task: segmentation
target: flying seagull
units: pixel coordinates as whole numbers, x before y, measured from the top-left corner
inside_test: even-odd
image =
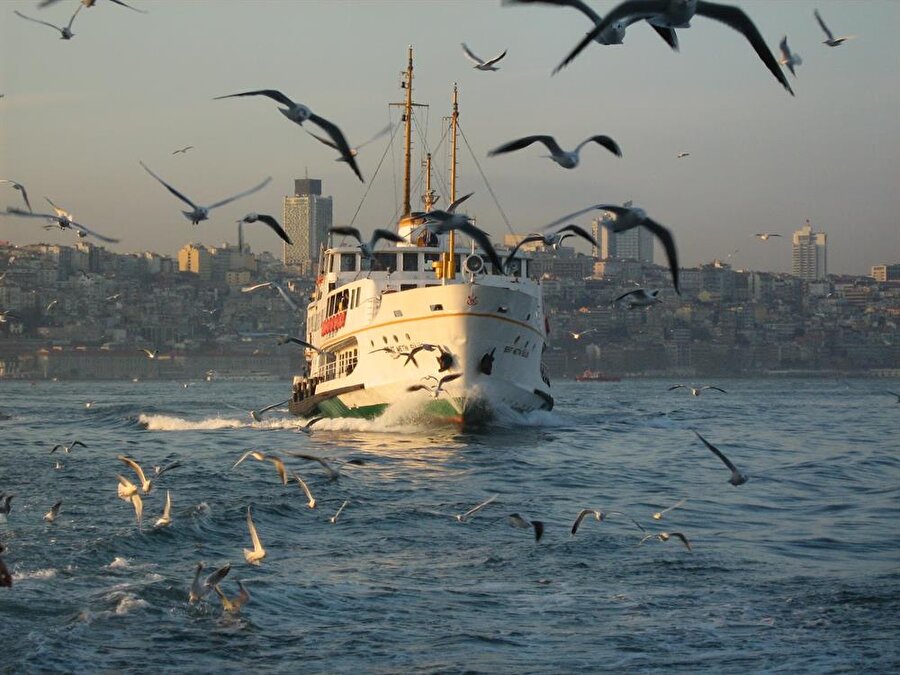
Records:
[[[709,385],[697,387],[681,384],[677,384],[669,387],[667,391],[671,391],[675,389],[684,388],[690,390],[691,395],[696,397],[701,395],[702,390],[710,389],[719,391],[723,393],[727,393],[727,391],[716,386]]]
[[[171,153],[174,155],[177,154],[186,154],[188,150],[193,149],[194,149],[194,146],[190,145],[184,147],[180,149],[178,149]]]
[[[665,514],[675,509],[680,507],[686,503],[687,499],[685,498],[680,500],[671,506],[658,512],[652,513],[652,518],[655,520],[661,520]]]
[[[580,332],[568,332],[574,340],[578,340],[582,337],[593,332],[596,332],[596,329],[591,328]]]
[[[269,411],[285,404],[289,403],[291,399],[290,398],[283,401],[278,402],[264,407],[258,410],[252,410],[248,411],[252,419],[256,422],[261,422],[263,414]]]
[[[228,598],[217,583],[213,588],[222,601],[223,609],[226,613],[234,614],[239,612],[242,606],[248,602],[251,597],[241,582],[237,581],[239,589],[238,595],[233,598]]]
[[[53,28],[61,33],[61,39],[66,40],[70,40],[74,35],[71,28],[75,18],[83,6],[79,5],[70,19],[68,25],[63,27],[58,27],[50,23],[29,17],[15,10],[14,9],[14,14],[24,19]]]
[[[510,526],[521,529],[525,529],[534,528],[535,543],[541,539],[544,529],[544,523],[541,521],[530,521],[525,519],[517,513],[509,514],[507,521]]]
[[[164,467],[159,465],[153,467],[154,471],[154,477],[158,478],[168,471],[181,467],[182,465],[181,463],[176,461]]]
[[[150,351],[150,350],[143,348],[138,348],[137,351],[144,353],[148,359],[153,360],[157,359],[159,355],[159,351],[157,350]]]
[[[34,212],[30,204],[25,186],[15,181],[8,179],[0,179],[0,183],[9,183],[16,190],[20,192],[28,208],[29,212]]]
[[[769,239],[773,237],[781,237],[782,235],[775,233],[771,233],[765,232],[767,233],[758,233],[754,235],[758,238],[763,241],[767,241]]]
[[[526,147],[536,142],[541,143],[547,147],[551,154],[547,156],[564,169],[573,169],[579,165],[579,153],[584,146],[590,143],[596,143],[604,147],[619,158],[623,155],[618,145],[611,137],[604,135],[595,135],[579,143],[573,151],[566,151],[561,148],[553,137],[548,135],[532,135],[508,142],[488,152],[488,156],[492,156],[512,152]]]
[[[639,288],[622,294],[615,299],[611,304],[615,304],[622,300],[627,298],[628,309],[631,310],[637,307],[648,307],[654,304],[664,302],[658,296],[660,292],[659,288],[648,292],[644,288]]]
[[[160,518],[157,519],[154,524],[154,529],[157,529],[171,525],[171,500],[170,491],[166,490],[166,499],[163,512]]]
[[[686,158],[686,157],[690,156],[690,152],[682,151],[677,154],[676,157],[678,159]]]
[[[55,503],[47,513],[43,516],[43,520],[47,522],[54,522],[57,517],[61,507],[62,501],[60,500]]]
[[[244,293],[249,293],[264,288],[271,288],[277,291],[281,298],[290,306],[292,310],[296,311],[298,308],[295,302],[290,297],[286,290],[277,282],[269,281],[246,287],[242,287],[241,290]]]
[[[464,43],[461,43],[462,50],[469,60],[475,64],[473,68],[482,71],[496,71],[500,69],[494,65],[506,56],[507,52],[506,50],[494,57],[487,60],[483,59],[470,50],[468,46]]]
[[[466,522],[478,512],[496,500],[499,495],[493,495],[492,497],[478,504],[462,514],[458,514],[454,515],[455,520],[459,522]]]
[[[834,36],[823,20],[818,10],[814,9],[814,14],[820,26],[828,38],[822,42],[830,47],[835,47],[841,45],[846,41],[854,38],[857,36],[844,36],[836,38]]]
[[[596,521],[601,522],[611,515],[619,515],[628,518],[642,531],[644,531],[644,529],[637,521],[618,511],[613,511],[605,512],[593,509],[583,509],[578,515],[573,523],[571,530],[571,535],[574,536],[585,517],[592,515]]]
[[[141,489],[144,494],[148,494],[152,491],[153,485],[152,481],[147,479],[141,466],[132,458],[122,455],[118,455],[117,459],[133,469],[138,477],[141,484]]]
[[[364,243],[361,233],[357,228],[340,226],[342,227],[332,227],[328,229],[328,233],[336,234],[355,238],[359,242],[358,247],[363,258],[371,259],[377,242],[382,239],[397,243],[405,243],[405,240],[397,234],[385,229],[375,229],[369,241]]]
[[[592,244],[596,248],[598,244],[592,235],[582,228],[574,224],[570,224],[553,233],[538,233],[530,234],[519,241],[510,252],[507,256],[505,264],[506,269],[514,258],[515,253],[525,244],[535,242],[541,242],[545,247],[550,246],[557,252],[566,238],[577,236]]]
[[[360,459],[351,459],[346,461],[339,465],[333,465],[320,457],[303,453],[285,451],[288,455],[309,461],[313,461],[318,463],[322,466],[326,473],[328,480],[333,481],[339,479],[341,468],[345,465],[361,466],[366,463]]]
[[[132,7],[121,0],[109,0],[113,3],[127,8],[137,12],[145,14],[149,12],[142,10]],[[97,0],[80,0],[82,5],[89,8],[96,5]],[[43,8],[59,1],[60,0],[43,0],[38,6],[39,8]]]
[[[581,0],[503,0],[503,4],[528,4],[537,3],[571,7],[580,11],[588,17],[596,26],[602,21],[602,17]],[[595,37],[594,41],[602,45],[617,45],[622,44],[625,36],[626,30],[633,22],[640,20],[636,18],[627,18],[613,23]],[[677,35],[673,29],[649,24],[675,52],[679,50]]]
[[[329,355],[330,352],[319,348],[308,342],[299,338],[285,334],[276,336],[277,338],[277,344],[280,346],[289,343],[297,344],[305,348],[313,350],[322,355]]]
[[[311,509],[316,508],[317,502],[304,479],[298,474],[292,471],[291,474],[300,487],[303,491],[307,499],[307,506]]]
[[[392,130],[394,125],[389,124],[379,131],[365,142],[350,149],[349,154],[353,157],[357,156],[362,148],[378,139]],[[307,130],[308,134],[320,142],[340,152],[338,145],[329,139]],[[348,161],[343,155],[334,161]]]
[[[570,63],[598,35],[616,21],[627,18],[645,18],[652,25],[670,28],[690,28],[690,20],[697,14],[716,20],[725,24],[744,35],[768,69],[789,93],[793,94],[791,87],[773,55],[752,20],[740,8],[701,0],[626,0],[608,13],[602,21],[595,26],[557,67],[553,72],[556,73]]]
[[[672,536],[680,539],[689,552],[692,550],[690,542],[684,534],[680,532],[660,532],[658,533],[650,534],[643,537],[639,543],[639,545],[650,539],[655,538],[662,542],[668,542]]]
[[[236,97],[253,96],[259,95],[268,97],[286,107],[278,109],[286,118],[302,126],[304,122],[309,121],[316,125],[326,132],[336,146],[341,156],[349,165],[362,183],[364,180],[356,162],[355,157],[342,131],[333,123],[315,114],[305,105],[296,103],[279,91],[270,89],[252,91],[217,97],[214,100]]]
[[[590,211],[599,210],[613,214],[614,218],[604,218],[600,223],[617,234],[641,226],[649,230],[662,244],[665,250],[675,290],[680,294],[679,283],[679,271],[676,244],[673,237],[667,228],[648,217],[644,209],[633,206],[630,201],[621,206],[613,204],[597,204],[566,215],[544,226],[541,230],[547,230]]]
[[[349,500],[345,500],[340,507],[337,512],[333,516],[329,518],[329,522],[332,524],[336,523],[339,517],[345,508],[350,502]]]
[[[288,481],[287,474],[283,461],[278,455],[272,454],[268,454],[255,450],[248,450],[238,459],[232,467],[234,469],[250,456],[260,462],[269,461],[274,465],[278,473],[283,485],[287,485]]]
[[[78,233],[79,230],[84,233],[77,235],[81,237],[88,235],[92,236],[97,239],[109,243],[119,243],[118,239],[107,237],[91,230],[85,226],[78,223],[71,219],[71,215],[63,213],[64,215],[59,214],[53,215],[49,214],[35,213],[31,211],[27,211],[14,207],[7,207],[6,212],[0,212],[0,215],[9,215],[22,217],[39,218],[47,220],[54,221],[59,229],[64,230],[70,229]]]
[[[499,273],[503,270],[503,264],[492,244],[487,233],[475,226],[468,216],[449,211],[433,210],[423,214],[426,227],[435,234],[440,235],[455,230],[467,235],[477,243],[488,257],[493,266],[495,271]]]
[[[250,564],[255,565],[259,565],[260,561],[265,557],[267,552],[261,543],[256,528],[252,519],[250,507],[248,507],[247,514],[247,524],[252,543],[253,549],[243,549],[245,560]]]
[[[288,245],[292,245],[293,242],[281,226],[273,216],[264,214],[259,214],[251,212],[244,216],[238,223],[250,223],[261,222],[265,224],[270,228]]]
[[[77,446],[88,448],[85,444],[80,441],[76,440],[69,445],[68,446],[60,444],[55,445],[50,451],[50,454],[54,453],[58,449],[62,449],[66,455],[73,449]]]
[[[437,399],[441,393],[447,393],[443,386],[445,384],[461,377],[463,373],[452,373],[443,376],[439,379],[430,375],[423,378],[423,380],[434,380],[435,385],[420,383],[407,387],[407,392],[412,392],[421,390],[425,390],[431,393],[433,398]]]
[[[779,45],[780,51],[780,56],[779,63],[788,68],[792,75],[796,77],[796,74],[794,68],[802,64],[802,60],[799,54],[794,53],[790,50],[786,36],[785,35]]]
[[[205,580],[200,581],[200,575],[205,566],[202,562],[198,562],[196,567],[194,576],[189,595],[189,603],[194,604],[200,600],[225,578],[230,571],[231,565],[228,563],[207,576]]]
[[[694,432],[707,448],[711,451],[731,470],[732,474],[728,482],[736,487],[743,484],[748,480],[746,476],[742,475],[731,461],[717,448],[710,443],[697,432]]]
[[[205,207],[197,205],[187,197],[167,183],[150,169],[141,160],[140,164],[147,172],[159,182],[172,194],[191,207],[192,211],[182,211],[185,217],[195,225],[209,218],[209,213],[212,209],[226,205],[236,200],[254,193],[260,190],[264,187],[271,181],[271,177],[268,177],[258,185],[248,190]]]

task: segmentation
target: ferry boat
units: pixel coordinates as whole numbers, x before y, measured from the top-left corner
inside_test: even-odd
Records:
[[[431,187],[430,153],[426,159],[424,212],[413,213],[410,202],[410,171],[413,104],[413,54],[410,46],[402,86],[405,91],[404,116],[404,204],[396,232],[404,242],[382,242],[368,259],[355,242],[332,244],[322,250],[316,284],[307,311],[305,339],[316,348],[306,350],[306,371],[294,377],[289,410],[299,416],[376,418],[394,403],[423,421],[451,424],[464,428],[481,426],[493,420],[501,407],[523,412],[553,408],[550,381],[540,361],[549,337],[540,281],[529,278],[529,254],[517,255],[504,270],[493,269],[488,257],[453,231],[437,237],[425,227],[425,213],[433,208],[435,197]],[[455,201],[459,104],[455,85],[449,122],[450,172],[448,203]]]

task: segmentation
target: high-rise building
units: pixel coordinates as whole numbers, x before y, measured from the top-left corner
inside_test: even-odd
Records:
[[[900,281],[900,263],[895,264],[885,264],[872,266],[870,276],[879,282]]]
[[[321,197],[322,181],[318,179],[295,179],[294,195],[284,197],[283,218],[284,229],[294,244],[284,244],[284,264],[303,267],[305,272],[310,274],[314,271],[321,244],[326,241],[328,228],[332,227],[333,197]]]
[[[213,272],[212,269],[212,257],[208,249],[201,244],[197,244],[189,243],[179,250],[178,255],[178,268],[180,272],[190,272],[196,274],[205,281],[211,281]]]
[[[827,273],[827,255],[826,234],[821,232],[814,232],[808,218],[803,227],[793,233],[792,258],[792,275],[806,281],[814,281],[824,279]]]
[[[603,260],[617,259],[624,260],[633,260],[648,263],[653,263],[654,255],[654,243],[652,234],[643,227],[634,227],[624,232],[616,233],[603,225],[604,220],[596,217],[592,222],[592,233],[594,237],[600,244],[599,250],[595,247],[592,252],[594,257]]]

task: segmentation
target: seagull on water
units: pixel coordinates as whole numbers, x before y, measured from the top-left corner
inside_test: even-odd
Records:
[[[310,509],[316,508],[317,503],[308,485],[300,475],[293,471],[290,473],[303,491],[307,499],[307,504]]]
[[[792,53],[788,45],[787,37],[785,35],[779,45],[780,51],[780,56],[779,63],[788,68],[792,75],[796,77],[796,74],[794,68],[802,64],[802,60],[799,54]]]
[[[544,226],[541,230],[547,230],[590,211],[599,210],[612,214],[612,218],[606,217],[600,223],[615,233],[621,233],[637,227],[643,227],[650,231],[663,245],[667,258],[675,290],[680,294],[679,283],[679,271],[676,245],[673,236],[667,228],[648,217],[644,209],[633,206],[630,200],[623,205],[607,204],[597,204],[566,215]]]
[[[600,45],[618,45],[623,44],[626,30],[630,25],[641,19],[629,17],[614,22],[592,39]],[[596,25],[601,23],[602,17],[581,0],[503,0],[503,4],[526,4],[539,3],[560,6],[567,6],[577,9],[587,16]],[[679,51],[677,35],[673,29],[655,25],[651,23],[651,26],[674,51]]]
[[[733,463],[717,448],[710,443],[696,431],[694,432],[707,448],[711,451],[731,470],[732,474],[728,482],[736,487],[747,482],[748,478],[740,473]]]
[[[585,517],[592,515],[596,521],[601,522],[611,515],[617,515],[625,517],[632,521],[641,531],[645,531],[643,527],[635,520],[623,513],[618,511],[611,511],[605,512],[593,509],[583,509],[578,515],[573,523],[571,530],[571,535],[574,536]]]
[[[379,131],[369,139],[363,143],[350,149],[350,156],[355,157],[359,154],[359,150],[383,136],[389,132],[394,128],[394,124],[389,124]],[[340,152],[340,149],[336,143],[326,138],[307,130],[308,134],[320,142]],[[345,156],[337,157],[335,161],[347,161]]]
[[[364,460],[355,458],[346,461],[338,465],[332,465],[324,459],[320,457],[303,453],[284,451],[290,456],[309,461],[313,461],[319,463],[323,468],[329,481],[337,480],[340,476],[341,468],[346,465],[361,466],[365,464]]]
[[[250,600],[251,596],[240,581],[236,581],[240,591],[237,596],[229,599],[217,583],[213,588],[222,601],[223,609],[226,613],[234,614],[239,612],[242,606]]]
[[[279,283],[272,281],[268,281],[247,287],[242,287],[241,290],[244,293],[249,293],[264,288],[271,288],[277,291],[281,298],[290,306],[292,310],[296,311],[298,308],[295,302],[290,297],[286,290]]]
[[[283,461],[280,456],[273,454],[267,454],[257,450],[247,450],[235,463],[232,467],[232,470],[242,463],[246,459],[250,457],[262,462],[269,461],[275,466],[283,485],[287,485],[288,480],[286,470]]]
[[[572,151],[566,151],[561,148],[553,137],[548,135],[532,135],[508,142],[488,152],[488,156],[493,156],[519,150],[537,142],[541,143],[547,147],[551,154],[546,156],[565,169],[575,169],[579,163],[579,155],[581,148],[590,143],[596,143],[604,147],[619,158],[623,155],[618,145],[611,137],[604,135],[595,135],[583,141]]]
[[[500,69],[494,65],[506,56],[507,50],[492,58],[487,60],[483,59],[470,50],[470,49],[465,43],[461,43],[462,49],[467,58],[475,64],[472,68],[482,71],[496,71]]]
[[[70,451],[77,446],[88,448],[85,444],[80,441],[76,440],[67,446],[62,444],[57,444],[50,450],[50,454],[54,453],[58,449],[62,449],[65,454],[69,454]]]
[[[260,540],[251,515],[251,510],[248,506],[247,515],[247,524],[251,539],[253,549],[243,549],[244,557],[249,564],[255,565],[259,565],[261,560],[265,557],[267,553]]]
[[[171,525],[171,500],[170,491],[166,490],[166,499],[163,512],[160,518],[157,519],[154,524],[154,529],[157,529]]]
[[[356,227],[332,227],[328,229],[328,233],[336,234],[344,236],[351,236],[357,240],[361,255],[365,258],[371,259],[377,242],[382,239],[396,243],[405,243],[406,240],[395,233],[385,229],[375,229],[368,243],[363,241],[361,233]]]
[[[179,154],[186,154],[188,150],[194,149],[194,146],[190,145],[184,147],[180,149],[175,150],[172,154],[172,155]]]
[[[118,243],[119,240],[102,235],[71,219],[71,215],[59,209],[56,215],[30,212],[14,207],[7,207],[6,212],[0,212],[0,215],[7,215],[34,218],[41,218],[46,220],[53,221],[60,230],[70,230],[83,233],[78,235],[79,237],[90,236],[102,241],[109,243]]]
[[[494,495],[473,507],[464,513],[454,515],[455,520],[459,522],[466,522],[474,515],[497,499],[499,495]]]
[[[534,530],[535,542],[538,542],[542,537],[544,529],[544,523],[541,521],[528,521],[517,513],[509,514],[507,521],[510,526],[521,529],[526,529],[533,528]]]
[[[626,0],[608,13],[604,19],[590,32],[581,41],[557,67],[553,72],[556,73],[570,63],[598,35],[615,21],[627,18],[645,18],[652,25],[669,28],[689,28],[691,19],[697,14],[719,21],[744,35],[768,69],[792,96],[793,92],[777,61],[753,22],[744,11],[737,7],[700,0]]]
[[[141,484],[141,489],[144,494],[150,494],[153,487],[152,481],[147,479],[141,466],[132,458],[122,455],[118,455],[117,460],[121,461],[133,469],[138,477]]]
[[[199,206],[183,194],[163,180],[141,161],[140,165],[153,177],[159,182],[172,194],[191,207],[192,211],[182,211],[183,215],[195,225],[209,218],[209,213],[212,209],[220,207],[261,190],[271,181],[271,177],[268,177],[258,185],[250,189],[207,206]]]
[[[671,391],[676,389],[683,388],[690,390],[691,395],[696,397],[701,395],[702,390],[710,389],[719,391],[723,393],[727,393],[727,391],[716,386],[708,385],[697,387],[681,384],[677,384],[669,387],[667,391]]]
[[[205,580],[200,581],[200,575],[205,566],[202,562],[198,562],[196,567],[194,576],[189,594],[189,603],[194,604],[204,597],[227,576],[231,568],[230,562],[207,576]]]
[[[815,9],[814,14],[820,26],[828,38],[822,42],[830,47],[839,46],[848,40],[855,38],[857,36],[854,35],[835,38],[833,34],[825,23],[817,9]]]
[[[621,300],[627,298],[628,309],[631,310],[640,307],[647,307],[664,302],[658,297],[661,290],[657,289],[648,291],[642,288],[639,288],[622,294],[615,299],[611,304],[615,305]]]
[[[339,517],[345,508],[350,502],[349,500],[345,500],[342,504],[338,510],[333,516],[329,518],[329,522],[332,524],[336,523]]]
[[[506,260],[507,268],[520,247],[528,243],[537,242],[541,242],[546,247],[550,247],[555,251],[559,251],[563,242],[566,238],[577,236],[592,244],[596,248],[598,244],[593,236],[582,228],[574,224],[569,224],[555,232],[551,233],[538,233],[530,234],[520,240],[509,253]]]
[[[675,509],[680,507],[686,503],[687,499],[683,498],[671,506],[658,512],[652,513],[652,518],[655,520],[661,520],[665,514]]]
[[[20,192],[26,205],[28,208],[29,212],[34,212],[30,204],[25,186],[15,181],[8,179],[0,179],[0,183],[9,183],[16,190]]]
[[[261,222],[265,224],[275,232],[283,241],[289,245],[293,245],[293,242],[278,222],[273,216],[264,214],[259,214],[251,212],[243,217],[238,223],[249,223]]]
[[[336,146],[342,158],[350,166],[361,182],[364,180],[356,162],[355,157],[342,131],[333,123],[315,114],[305,105],[296,103],[279,91],[270,89],[252,91],[217,97],[214,100],[236,97],[253,96],[265,96],[286,107],[278,109],[285,117],[301,126],[308,120],[326,132]]]
[[[58,515],[62,504],[61,500],[55,503],[47,513],[43,516],[43,520],[47,522],[54,522]]]
[[[14,14],[24,19],[53,28],[61,33],[61,39],[66,40],[70,40],[75,34],[70,30],[75,19],[82,7],[80,4],[70,19],[68,25],[63,27],[58,27],[53,24],[29,17],[15,10],[14,9]]]
[[[435,384],[430,384],[420,383],[407,387],[407,392],[412,392],[421,390],[425,390],[431,393],[433,398],[437,399],[441,393],[447,393],[443,386],[447,383],[457,379],[462,376],[462,373],[452,373],[442,376],[439,380],[437,377],[429,375],[424,377],[423,380],[433,380]]]
[[[684,534],[680,532],[658,532],[660,533],[649,534],[645,536],[640,540],[639,545],[643,544],[647,540],[655,538],[662,542],[668,542],[672,536],[680,539],[689,552],[692,550],[690,542]]]

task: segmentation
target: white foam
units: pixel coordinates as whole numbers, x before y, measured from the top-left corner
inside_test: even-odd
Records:
[[[110,569],[120,569],[129,567],[129,562],[127,558],[121,557],[115,557],[113,561],[107,566]]]
[[[18,581],[32,579],[49,579],[55,577],[57,574],[57,570],[53,568],[44,568],[40,569],[22,572],[14,572],[12,576],[14,580]]]
[[[179,417],[164,415],[151,415],[141,414],[138,419],[139,423],[147,429],[153,431],[181,431],[204,430],[213,430],[239,428],[247,425],[239,420],[220,417],[214,417],[198,420],[188,420]]]
[[[136,596],[130,594],[126,594],[119,601],[114,612],[118,615],[127,615],[131,610],[148,607],[150,605],[146,601]]]

